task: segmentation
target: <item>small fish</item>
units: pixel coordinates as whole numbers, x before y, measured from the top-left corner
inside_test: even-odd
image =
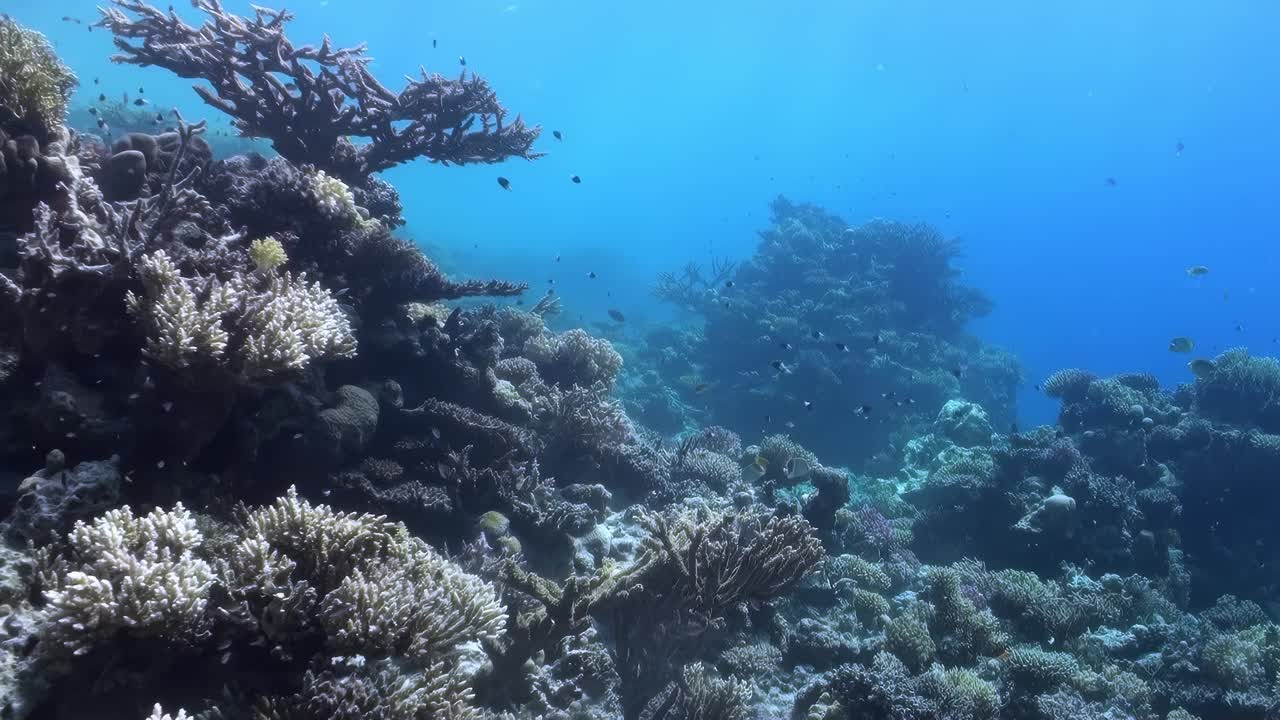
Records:
[[[914,398],[910,397],[906,398],[906,403],[909,404],[914,405],[916,401],[915,402]]]
[[[1195,346],[1194,341],[1187,337],[1180,336],[1172,339],[1169,343],[1168,347],[1169,351],[1177,353],[1186,353],[1192,351]]]
[[[620,323],[625,322],[625,316],[619,311],[615,309],[609,309],[607,312],[610,318]]]
[[[593,271],[589,271],[587,275],[588,279],[595,279],[599,276]]]
[[[848,346],[844,343],[840,342],[836,342],[834,345],[837,350],[841,352],[848,352]]]
[[[460,55],[459,58],[460,65],[465,68],[467,64],[465,57]]]
[[[882,337],[880,333],[875,333],[872,339],[873,344],[878,344],[882,342]]]
[[[557,130],[553,130],[552,133],[553,137],[557,140],[560,141],[564,140],[561,131]]]
[[[1243,329],[1243,324],[1239,322],[1238,321],[1235,325],[1235,331],[1238,332],[1243,332],[1244,328]]]
[[[571,179],[572,182],[576,184],[580,184],[581,180],[580,176],[576,175],[572,175],[570,179]]]
[[[105,93],[100,93],[98,100],[100,102],[106,102],[106,97]]]
[[[790,343],[786,342],[779,343],[780,348],[785,351],[789,351],[793,349],[793,347]]]
[[[1039,383],[1033,386],[1033,387],[1036,392],[1040,392],[1042,391],[1042,387]]]
[[[1200,277],[1209,274],[1209,267],[1202,265],[1194,265],[1187,268],[1185,272],[1190,277]]]
[[[145,92],[144,88],[140,86],[138,90],[138,92],[141,96],[141,94],[145,94]]]
[[[1185,144],[1181,141],[1177,141],[1175,148],[1175,157],[1181,157],[1182,153],[1185,148]]]
[[[98,112],[96,108],[90,107],[88,110],[89,114],[96,116]]]
[[[770,363],[773,368],[781,374],[790,374],[792,371],[783,361],[779,360],[775,360]]]
[[[1197,378],[1204,378],[1210,375],[1216,368],[1215,362],[1202,358],[1196,358],[1187,363],[1187,367]]]
[[[548,288],[545,294],[548,296],[554,295],[554,288]]]
[[[505,177],[499,176],[497,179],[498,184],[505,190],[510,191],[511,189],[511,184],[509,180]]]
[[[694,386],[693,391],[696,394],[700,394],[707,390],[709,386],[707,383],[700,383]]]
[[[871,414],[873,409],[871,405],[867,404],[864,404],[854,409],[853,413],[856,415],[868,416]]]
[[[788,429],[794,429],[797,425],[792,421],[789,420],[783,424]]]
[[[98,77],[95,77],[93,80],[93,84],[96,85],[98,85],[100,81]]]
[[[99,128],[104,130],[108,128],[106,121],[100,118],[96,121]]]
[[[81,20],[77,18],[69,16],[64,16],[60,19],[65,22],[71,22],[77,24],[82,24]]]
[[[889,391],[880,394],[883,399],[891,400],[896,398],[896,391]]]
[[[158,124],[163,123],[164,119],[162,114],[158,113],[156,116],[155,121]]]
[[[148,101],[142,98],[138,98],[133,101],[134,106],[142,106],[146,105]]]
[[[803,406],[806,411],[812,411],[813,407],[813,403],[809,401],[803,401]]]
[[[432,48],[435,49],[438,47],[438,39],[434,38],[432,40]]]
[[[825,336],[822,332],[818,330],[814,330],[811,334],[812,338],[816,340],[820,340]]]
[[[1115,177],[1107,177],[1105,180],[1106,184],[1111,187],[1115,187],[1119,184]]]
[[[732,280],[726,280],[724,286],[727,289],[731,289],[735,286],[735,282]]]
[[[558,263],[559,262],[561,261],[562,257],[561,255],[557,254],[555,257],[554,261]]]
[[[960,367],[955,367],[950,370],[952,375],[958,379],[962,379],[963,375],[963,371]]]

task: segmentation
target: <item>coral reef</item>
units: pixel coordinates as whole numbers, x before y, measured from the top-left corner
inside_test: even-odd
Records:
[[[525,286],[498,280],[452,280],[396,229],[403,224],[396,190],[370,174],[420,156],[445,164],[534,157],[535,130],[510,121],[484,80],[423,75],[397,94],[374,81],[363,48],[296,47],[282,33],[289,14],[263,9],[244,19],[203,0],[201,27],[133,0],[103,12],[126,63],[153,64],[210,84],[200,95],[247,133],[269,137],[280,154],[216,157],[203,122],[122,132],[111,145],[65,127],[70,75],[39,36],[0,18],[0,67],[20,56],[25,74],[0,75],[0,387],[7,401],[1,415],[0,716],[18,718],[309,720],[315,718],[704,720],[789,717],[905,720],[1274,718],[1280,715],[1280,536],[1265,509],[1280,505],[1276,361],[1232,349],[1200,369],[1195,383],[1167,391],[1150,375],[1061,370],[1043,388],[1062,403],[1057,425],[1020,432],[1011,426],[1017,364],[964,332],[990,302],[956,278],[957,244],[930,227],[878,221],[859,227],[781,197],[753,258],[663,277],[659,291],[702,323],[658,328],[645,343],[614,329],[618,343],[566,325],[546,297],[528,311],[483,300],[521,294]]]
[[[960,283],[952,263],[961,247],[929,226],[877,221],[856,228],[812,205],[795,204],[781,196],[772,203],[772,226],[762,232],[756,253],[742,264],[716,263],[709,278],[695,265],[660,278],[655,294],[689,312],[689,329],[661,328],[648,337],[645,360],[689,405],[708,406],[702,421],[727,425],[739,432],[778,431],[789,421],[805,433],[807,443],[830,461],[887,473],[900,460],[906,442],[950,400],[966,400],[981,405],[997,429],[1010,426],[1020,370],[1012,357],[963,332],[966,321],[989,312],[990,302],[977,290]],[[697,383],[716,378],[716,389],[693,400]],[[683,378],[702,377],[691,387]],[[852,425],[857,432],[839,430]]]

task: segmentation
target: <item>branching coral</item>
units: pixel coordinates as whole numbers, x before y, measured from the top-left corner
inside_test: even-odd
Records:
[[[327,36],[319,46],[295,46],[283,32],[292,14],[258,7],[252,20],[225,11],[218,0],[197,0],[196,7],[210,18],[200,28],[184,23],[176,14],[164,12],[138,0],[114,0],[117,7],[105,9],[99,24],[116,34],[117,62],[164,67],[182,77],[205,80],[211,87],[197,86],[195,91],[208,104],[232,116],[242,135],[269,137],[278,153],[297,164],[309,163],[354,180],[422,156],[444,164],[493,163],[513,156],[531,159],[540,156],[531,147],[540,129],[526,127],[519,117],[506,123],[506,112],[485,79],[464,73],[456,81],[424,72],[396,94],[374,77],[364,47],[333,48]],[[368,143],[351,143],[352,137],[367,138]]]
[[[33,134],[41,143],[50,140],[54,130],[62,125],[71,93],[77,83],[75,75],[57,56],[45,37],[39,33],[23,27],[6,15],[0,17],[0,130],[10,134]]]
[[[297,653],[325,652],[395,660],[395,683],[379,685],[379,700],[400,706],[405,712],[394,717],[456,717],[446,710],[469,711],[470,687],[459,665],[464,645],[500,640],[507,614],[493,586],[468,573],[400,527],[377,516],[343,513],[302,500],[293,489],[270,506],[241,512],[232,527],[207,536],[181,505],[136,519],[128,508],[112,511],[90,524],[81,523],[68,535],[68,552],[51,564],[45,593],[52,620],[46,627],[49,651],[83,655],[102,647],[119,634],[159,640],[164,645],[201,646],[221,636],[221,648],[231,647],[234,638],[260,645],[270,642],[274,656],[285,660]],[[299,697],[262,697],[264,708],[298,708]],[[303,695],[321,703],[321,688],[304,683]],[[361,676],[376,682],[391,665]],[[311,679],[322,683],[335,677],[323,673]]]
[[[208,624],[205,614],[209,590],[215,578],[211,565],[194,554],[204,539],[190,514],[180,504],[169,512],[157,510],[138,519],[127,507],[109,512],[89,524],[79,521],[68,537],[70,552],[65,570],[56,587],[45,592],[51,611],[48,629],[51,646],[81,656],[123,631],[139,637],[162,637],[171,642],[195,643],[206,633]]]
[[[142,296],[130,292],[127,298],[129,309],[146,330],[146,353],[158,362],[179,369],[195,366],[226,366],[254,377],[297,371],[320,359],[354,356],[356,343],[347,317],[331,294],[319,285],[288,273],[238,274],[225,284],[214,279],[184,278],[164,251],[157,251],[141,259],[140,273],[144,289]]]

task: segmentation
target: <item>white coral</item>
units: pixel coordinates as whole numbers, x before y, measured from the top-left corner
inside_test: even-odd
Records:
[[[286,273],[267,277],[236,275],[227,283],[183,276],[164,251],[157,251],[141,259],[140,268],[144,292],[142,296],[130,292],[126,299],[130,312],[145,327],[147,356],[173,368],[184,368],[199,364],[229,364],[257,376],[300,370],[318,359],[354,356],[357,345],[349,320],[333,296],[318,283],[308,283],[305,276]]]
[[[135,518],[128,507],[106,513],[89,524],[79,521],[67,538],[81,569],[68,572],[58,588],[46,591],[54,644],[79,655],[89,652],[95,643],[123,630],[142,636],[163,636],[172,640],[195,640],[206,627],[205,610],[214,574],[209,564],[192,554],[203,540],[191,516],[180,503],[171,511],[156,510],[141,518]]]

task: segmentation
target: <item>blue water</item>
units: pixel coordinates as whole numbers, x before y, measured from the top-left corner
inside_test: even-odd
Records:
[[[492,82],[509,108],[545,128],[542,160],[463,168],[416,164],[387,173],[403,195],[410,233],[456,274],[528,280],[537,289],[555,277],[570,321],[592,322],[616,306],[635,324],[670,315],[649,295],[655,273],[716,255],[747,257],[777,193],[826,206],[852,223],[875,217],[929,221],[968,242],[965,276],[995,299],[996,310],[973,329],[1020,356],[1030,379],[1020,401],[1023,422],[1049,421],[1056,407],[1029,387],[1059,366],[1083,366],[1100,373],[1145,369],[1172,383],[1189,380],[1185,357],[1165,350],[1170,336],[1190,335],[1206,356],[1239,344],[1269,354],[1277,347],[1277,168],[1280,164],[1278,4],[1258,2],[922,2],[615,2],[501,0],[454,3],[313,1],[287,4],[299,16],[289,34],[299,42],[329,32],[338,44],[368,43],[378,74],[393,87],[419,66],[454,75],[460,56]],[[161,70],[104,65],[109,36],[58,18],[94,18],[94,2],[4,2],[20,22],[45,30],[82,79],[80,102],[144,85],[150,100],[200,118],[205,112],[185,82]],[[1209,266],[1210,275],[1193,281],[1183,271],[1193,263]],[[496,176],[511,178],[512,193],[499,189]],[[248,2],[227,2],[229,10],[248,11]]]

